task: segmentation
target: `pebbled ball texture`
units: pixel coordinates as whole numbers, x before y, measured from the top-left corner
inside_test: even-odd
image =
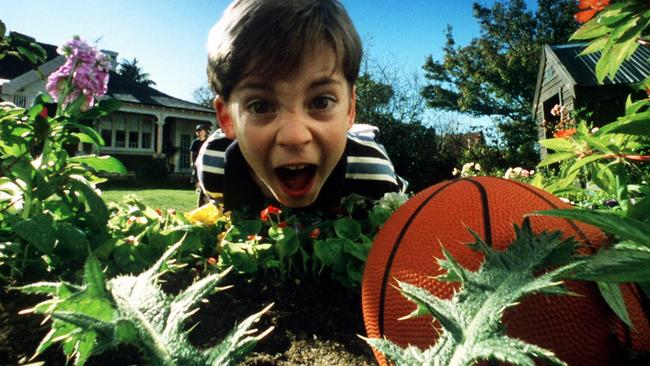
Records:
[[[482,262],[482,255],[465,245],[475,241],[467,227],[473,230],[491,246],[497,249],[505,249],[515,238],[513,224],[521,225],[525,214],[540,210],[571,207],[554,196],[530,185],[494,177],[474,177],[444,182],[433,186],[417,194],[396,211],[376,236],[365,266],[362,285],[362,307],[367,336],[371,338],[385,337],[405,348],[409,343],[424,349],[435,342],[437,336],[430,317],[404,320],[397,320],[415,310],[415,305],[402,296],[396,288],[396,279],[422,287],[440,298],[450,298],[458,284],[437,281],[433,277],[443,274],[434,258],[443,258],[441,244],[462,265],[471,270],[477,270]],[[650,350],[650,325],[642,305],[642,295],[636,286],[620,285],[635,330],[628,329],[609,308],[603,300],[595,284],[581,281],[568,281],[566,287],[580,296],[563,296],[532,295],[505,312],[504,321],[508,334],[551,350],[569,365],[611,365],[623,363],[623,349]],[[598,228],[575,221],[545,216],[530,216],[533,232],[562,231],[565,237],[574,236],[581,244],[580,253],[592,254],[605,243],[606,237]],[[383,356],[375,351],[376,358],[382,366],[388,364]]]

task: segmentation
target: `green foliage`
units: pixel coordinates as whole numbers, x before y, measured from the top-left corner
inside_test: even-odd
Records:
[[[91,110],[83,112],[73,103],[54,117],[48,116],[48,105],[53,102],[48,96],[39,95],[29,110],[6,104],[0,108],[0,176],[0,241],[5,242],[0,261],[0,274],[4,277],[20,277],[27,273],[38,276],[48,272],[59,274],[70,273],[81,268],[88,252],[102,245],[107,233],[108,209],[94,187],[103,180],[96,175],[101,172],[125,173],[123,165],[114,158],[93,156],[71,157],[67,150],[67,146],[75,146],[80,142],[89,142],[101,147],[103,141],[97,132],[83,123],[89,116],[105,115],[118,108],[119,104],[109,100],[103,100]]]
[[[631,56],[640,45],[639,40],[643,37],[643,33],[650,24],[650,11],[645,4],[635,1],[623,1],[609,6],[584,25],[572,35],[571,40],[592,40],[589,45],[581,54],[588,54],[601,51],[601,56],[596,66],[596,75],[598,80],[601,84],[606,77],[613,79],[623,62]]]
[[[276,274],[283,280],[300,277],[309,274],[319,276],[327,274],[349,288],[359,286],[361,282],[363,267],[374,236],[379,228],[400,205],[406,201],[407,195],[388,192],[382,199],[372,202],[364,197],[353,195],[344,199],[342,205],[348,215],[335,218],[322,217],[323,213],[312,212],[300,214],[287,208],[276,208],[271,206],[263,211],[260,220],[232,220],[232,227],[220,236],[217,269],[233,266],[237,272],[251,274],[262,272],[269,274]]]
[[[138,64],[139,60],[135,57],[131,60],[124,59],[121,63],[120,61],[117,72],[121,75],[141,85],[150,87],[156,85],[156,84],[153,80],[149,79],[149,73],[143,72],[142,68]]]
[[[21,34],[12,32],[6,35],[6,25],[0,19],[0,60],[7,56],[15,57],[22,60],[28,60],[34,67],[44,62],[46,58],[46,51],[32,39]]]
[[[575,0],[541,0],[534,13],[528,10],[523,0],[496,1],[490,8],[477,3],[473,5],[474,15],[480,26],[481,36],[473,39],[467,46],[457,46],[450,27],[448,29],[443,61],[437,61],[429,57],[424,66],[429,83],[421,90],[429,107],[447,110],[458,110],[479,116],[492,115],[501,136],[501,149],[507,166],[517,166],[532,167],[538,160],[536,148],[537,128],[529,110],[533,100],[541,50],[544,44],[564,44],[577,25],[572,16],[575,11]]]
[[[423,351],[411,345],[404,350],[387,339],[365,339],[397,365],[472,365],[481,360],[493,360],[520,365],[535,365],[534,359],[541,359],[551,364],[566,365],[551,352],[506,335],[501,319],[505,310],[517,304],[523,297],[533,293],[560,294],[567,293],[558,280],[581,264],[572,256],[577,243],[572,239],[562,240],[560,232],[535,235],[531,231],[529,222],[525,221],[522,228],[515,227],[516,239],[505,251],[497,251],[488,246],[475,234],[476,242],[472,247],[484,254],[485,260],[475,273],[460,266],[444,248],[445,260],[439,259],[438,263],[446,272],[438,280],[460,282],[462,286],[450,300],[443,300],[418,287],[398,281],[401,293],[418,306],[407,318],[431,314],[442,326],[436,345]]]
[[[614,209],[604,210],[565,210],[545,211],[540,213],[586,222],[614,235],[614,244],[589,257],[573,278],[597,281],[604,298],[621,319],[631,326],[627,311],[617,284],[623,282],[638,282],[649,297],[650,261],[650,191],[648,169],[642,165],[650,161],[648,154],[650,131],[650,101],[643,99],[634,102],[629,96],[625,108],[625,115],[599,129],[589,129],[587,122],[581,120],[574,130],[567,130],[561,137],[541,141],[542,145],[553,151],[540,163],[539,167],[559,165],[557,177],[544,182],[544,188],[556,194],[566,195],[593,192],[611,197]],[[606,77],[613,79],[622,64],[640,45],[647,46],[644,33],[650,24],[650,11],[646,5],[639,2],[623,1],[608,6],[571,36],[573,40],[591,40],[582,54],[602,52],[596,68],[597,79],[602,83]],[[647,85],[649,78],[641,84]]]
[[[185,323],[197,310],[200,301],[211,293],[224,289],[217,287],[228,271],[212,274],[196,282],[174,297],[164,293],[159,284],[161,275],[168,269],[171,258],[181,247],[182,241],[169,248],[151,268],[137,276],[119,276],[106,281],[98,260],[91,255],[86,262],[83,285],[77,286],[63,282],[55,283],[36,283],[19,288],[22,292],[49,295],[51,299],[36,305],[33,311],[53,316],[52,329],[37,348],[36,356],[55,343],[60,341],[68,359],[74,358],[74,365],[83,365],[91,355],[98,354],[125,343],[133,344],[140,348],[151,365],[234,365],[254,346],[256,342],[270,332],[272,328],[260,333],[249,328],[268,310],[270,306],[244,320],[220,344],[200,351],[189,342]]]

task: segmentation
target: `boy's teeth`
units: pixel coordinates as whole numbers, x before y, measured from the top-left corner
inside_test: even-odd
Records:
[[[285,166],[285,168],[291,170],[295,170],[304,169],[305,167],[305,165],[295,165],[291,166]]]

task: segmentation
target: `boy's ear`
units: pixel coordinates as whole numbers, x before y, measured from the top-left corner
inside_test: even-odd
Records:
[[[216,113],[219,125],[222,131],[228,139],[234,140],[236,138],[235,133],[235,128],[231,113],[230,112],[226,102],[220,95],[214,99],[214,106]]]
[[[348,129],[350,129],[354,123],[355,122],[356,114],[356,86],[353,85],[351,89],[350,104],[348,114]]]

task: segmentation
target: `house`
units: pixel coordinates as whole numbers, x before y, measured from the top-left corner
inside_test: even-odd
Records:
[[[650,50],[645,47],[639,47],[631,57],[625,61],[613,80],[606,78],[603,84],[598,84],[595,71],[597,63],[600,57],[600,52],[579,56],[587,44],[566,44],[568,45],[544,46],[540,63],[533,104],[533,115],[539,129],[539,139],[552,138],[552,132],[550,128],[559,122],[560,116],[554,115],[550,112],[556,104],[564,107],[564,114],[582,110],[591,112],[590,121],[597,127],[613,121],[624,114],[625,101],[630,94],[639,93],[634,89],[633,84],[641,82],[650,74]]]
[[[124,163],[128,171],[135,171],[150,164],[166,167],[169,173],[184,176],[191,172],[189,147],[194,137],[195,126],[200,123],[212,126],[216,124],[214,112],[209,108],[165,94],[151,87],[142,85],[111,71],[108,87],[108,95],[122,102],[121,108],[110,116],[94,122],[95,128],[99,131],[105,142],[99,153],[112,155]],[[0,61],[0,98],[22,107],[30,106],[38,93],[45,92],[45,79],[26,62],[13,57],[6,57]],[[46,78],[64,63],[64,57],[57,54],[55,45],[37,43],[45,49],[47,56],[45,63],[37,67]],[[117,69],[117,52],[102,50],[111,60],[113,71]],[[80,153],[97,153],[86,146],[79,146]]]

